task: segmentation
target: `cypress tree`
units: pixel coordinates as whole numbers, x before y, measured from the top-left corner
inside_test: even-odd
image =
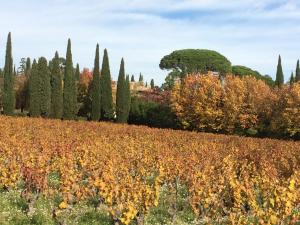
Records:
[[[71,45],[71,41],[69,38],[68,43],[66,57],[66,61],[64,78],[63,105],[63,118],[67,120],[70,120],[75,118],[75,114],[77,110],[77,101],[75,80],[73,64],[72,60]]]
[[[139,82],[143,82],[143,76],[140,72],[139,78]]]
[[[32,66],[31,72],[29,80],[29,92],[30,96],[29,107],[30,116],[35,117],[41,116],[39,115],[41,114],[40,107],[40,94],[39,92],[40,88],[39,75],[38,73],[36,60],[34,59]]]
[[[130,111],[131,103],[131,97],[130,82],[129,75],[127,75],[126,78],[126,89],[125,87],[126,91],[126,121],[128,121]]]
[[[41,115],[46,117],[49,116],[50,112],[51,100],[51,95],[50,72],[48,66],[48,64],[46,58],[42,57],[41,57],[38,62],[38,74],[40,82],[40,105]]]
[[[93,78],[91,86],[91,119],[94,121],[99,121],[101,114],[101,95],[100,90],[101,92],[100,83],[100,75],[99,56],[99,46],[97,43],[96,50],[94,64]]]
[[[295,81],[294,75],[292,71],[290,79],[290,85],[292,85]]]
[[[135,82],[135,79],[133,74],[131,77],[131,82]]]
[[[63,114],[63,104],[62,77],[58,52],[56,52],[55,55],[54,59],[52,61],[51,81],[51,90],[52,88],[51,95],[51,116],[52,118],[61,119]]]
[[[154,90],[155,85],[154,84],[154,79],[151,79],[150,85],[152,90],[153,88]]]
[[[80,70],[79,65],[77,62],[75,74],[76,80],[77,81],[79,81],[80,77]]]
[[[125,76],[125,72],[124,59],[122,58],[120,67],[118,79],[117,84],[116,103],[116,113],[117,119],[115,120],[119,123],[126,123],[127,121],[127,98],[127,85]]]
[[[296,82],[300,81],[300,73],[299,60],[297,62],[296,71],[295,78],[295,82]]]
[[[275,85],[279,87],[283,85],[284,83],[284,78],[281,62],[281,56],[279,55],[278,63],[277,68],[276,76]]]
[[[109,60],[107,51],[105,48],[104,53],[100,80],[101,88],[101,118],[103,118],[107,120],[111,120],[113,118],[114,114],[112,96],[111,73],[110,75],[110,73]]]
[[[31,68],[31,61],[29,57],[28,57],[26,61],[26,65],[25,72],[26,77],[29,77],[29,75]]]
[[[12,52],[11,33],[8,34],[6,49],[6,53],[4,71],[4,87],[3,100],[3,104],[4,114],[7,115],[13,115],[15,106],[14,82],[13,65]]]
[[[148,87],[148,83],[146,81],[145,87]]]
[[[31,61],[29,57],[28,57],[26,61],[25,68],[25,75],[26,79],[24,85],[24,87],[21,94],[23,99],[21,106],[21,110],[23,113],[23,108],[28,109],[29,105],[29,100],[30,96],[29,89],[29,80],[31,68]]]

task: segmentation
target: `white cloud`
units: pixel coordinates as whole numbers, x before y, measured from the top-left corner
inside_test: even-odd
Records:
[[[209,0],[116,0],[112,1],[104,0],[54,0],[40,1],[30,0],[25,2],[20,0],[12,0],[2,4],[0,8],[0,48],[2,55],[0,62],[3,66],[5,46],[5,41],[8,31],[12,31],[14,59],[17,63],[21,57],[34,57],[45,56],[51,59],[56,49],[64,56],[68,36],[72,39],[74,62],[79,62],[82,67],[92,67],[96,42],[103,48],[108,48],[111,62],[111,69],[115,79],[117,75],[121,58],[125,57],[127,73],[133,74],[144,73],[144,77],[149,80],[153,77],[159,84],[163,81],[167,71],[161,71],[158,66],[161,57],[176,49],[187,48],[203,48],[216,50],[227,56],[234,64],[242,64],[271,75],[275,74],[277,59],[279,52],[282,56],[287,79],[297,60],[300,56],[299,35],[300,37],[300,8],[297,0],[284,1],[264,0],[260,1],[248,0]]]

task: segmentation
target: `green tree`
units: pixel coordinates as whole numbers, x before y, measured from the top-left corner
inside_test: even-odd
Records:
[[[31,71],[31,59],[29,57],[26,59],[25,76],[26,78],[23,89],[21,94],[22,98],[21,110],[23,113],[23,109],[28,109],[29,107],[29,101],[30,97],[29,88],[29,79]]]
[[[78,63],[77,62],[75,73],[76,81],[79,81],[80,77],[80,68]]]
[[[131,77],[131,82],[135,82],[135,79],[133,74]]]
[[[127,85],[125,76],[125,72],[124,59],[122,58],[120,67],[118,79],[117,84],[116,103],[116,117],[117,115],[116,121],[119,123],[126,123],[128,118],[127,117],[127,103],[128,105],[127,98]]]
[[[139,82],[143,82],[143,76],[140,72],[139,78]]]
[[[30,99],[29,108],[30,116],[35,117],[36,117],[40,116],[41,112],[40,107],[40,88],[39,73],[38,73],[36,60],[34,58],[33,62],[30,76],[29,81],[29,87]]]
[[[129,117],[131,105],[131,95],[130,82],[129,75],[127,75],[126,78],[126,90],[125,88],[126,92],[126,99],[125,97],[126,101],[126,120],[127,122]]]
[[[91,101],[92,99],[91,106],[91,119],[94,121],[99,121],[99,120],[101,116],[101,96],[100,79],[100,75],[99,56],[99,46],[97,43],[96,49],[94,65],[93,78],[91,85]]]
[[[30,73],[31,67],[31,59],[28,57],[26,60],[26,65],[25,74],[28,78]]]
[[[235,65],[237,66],[232,66],[232,74],[236,76],[242,77],[246,76],[250,76],[254,77],[259,80],[262,80],[271,87],[274,87],[275,85],[275,83],[271,77],[266,75],[261,75],[258,71],[252,70],[252,69],[245,66]]]
[[[18,73],[20,74],[24,74],[26,70],[26,59],[25,58],[21,58],[20,65],[18,69]]]
[[[275,85],[279,87],[283,85],[284,81],[284,77],[282,67],[281,60],[281,56],[279,55],[278,63],[277,68],[276,76]]]
[[[215,51],[210,50],[196,49],[185,49],[183,50],[179,50],[175,51],[168,55],[164,56],[161,60],[159,65],[161,69],[172,70],[177,70],[181,72],[181,77],[182,77],[189,73],[206,73],[207,71],[211,71],[218,72],[222,75],[226,75],[226,74],[231,72],[231,63],[226,57]]]
[[[293,71],[291,74],[290,80],[290,84],[291,86],[294,82],[295,84],[295,79]]]
[[[71,46],[71,41],[69,38],[68,43],[66,57],[66,61],[64,79],[63,103],[63,118],[67,120],[70,120],[75,119],[77,110],[77,105],[76,86],[72,59]]]
[[[61,119],[63,115],[63,95],[62,84],[62,75],[60,67],[60,64],[58,52],[56,52],[55,55],[54,59],[52,61],[51,81],[51,89],[52,87],[51,96],[51,116],[52,118]]]
[[[106,120],[111,120],[114,116],[113,104],[112,97],[112,93],[111,76],[109,64],[109,60],[107,51],[105,48],[104,53],[100,80],[101,88],[101,118],[105,119]]]
[[[299,60],[297,62],[296,71],[295,78],[295,82],[296,82],[300,81],[300,73]]]
[[[40,59],[39,57],[38,66],[37,66],[40,88],[40,105],[41,115],[45,117],[49,116],[50,112],[51,100],[51,90],[50,77],[51,77],[46,58],[42,57]]]
[[[170,90],[174,87],[176,80],[180,79],[181,75],[181,72],[177,69],[173,69],[167,76],[165,79],[165,83],[163,83],[162,88],[165,90]]]
[[[154,79],[151,79],[150,85],[152,90],[153,88],[154,90],[155,84],[154,83]]]
[[[4,71],[4,87],[3,100],[3,104],[4,114],[7,115],[13,115],[15,106],[15,102],[14,83],[13,64],[12,52],[11,33],[8,34],[6,49],[6,53]]]

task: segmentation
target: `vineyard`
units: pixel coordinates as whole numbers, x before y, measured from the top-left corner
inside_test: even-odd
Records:
[[[6,117],[0,116],[0,224],[211,224],[300,224],[300,142],[245,138],[240,137],[158,129],[98,122],[70,121]]]

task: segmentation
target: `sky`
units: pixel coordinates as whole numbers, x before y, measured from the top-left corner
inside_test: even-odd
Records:
[[[18,67],[21,57],[27,57],[36,58],[44,56],[51,60],[57,50],[61,56],[65,56],[67,39],[71,37],[72,43],[73,63],[79,63],[81,68],[93,68],[96,44],[99,43],[102,57],[104,48],[108,49],[111,70],[114,81],[117,77],[121,58],[125,58],[126,73],[139,75],[140,71],[149,82],[152,77],[158,85],[163,82],[168,72],[159,69],[159,63],[161,58],[175,50],[190,48],[215,50],[227,57],[233,65],[244,65],[256,70],[263,74],[268,74],[275,78],[278,55],[281,54],[285,77],[286,81],[296,66],[296,62],[300,57],[300,0],[294,0],[135,0],[11,0],[1,2],[0,13],[0,66],[3,67],[4,63],[6,39],[8,32],[12,32],[14,62]]]

